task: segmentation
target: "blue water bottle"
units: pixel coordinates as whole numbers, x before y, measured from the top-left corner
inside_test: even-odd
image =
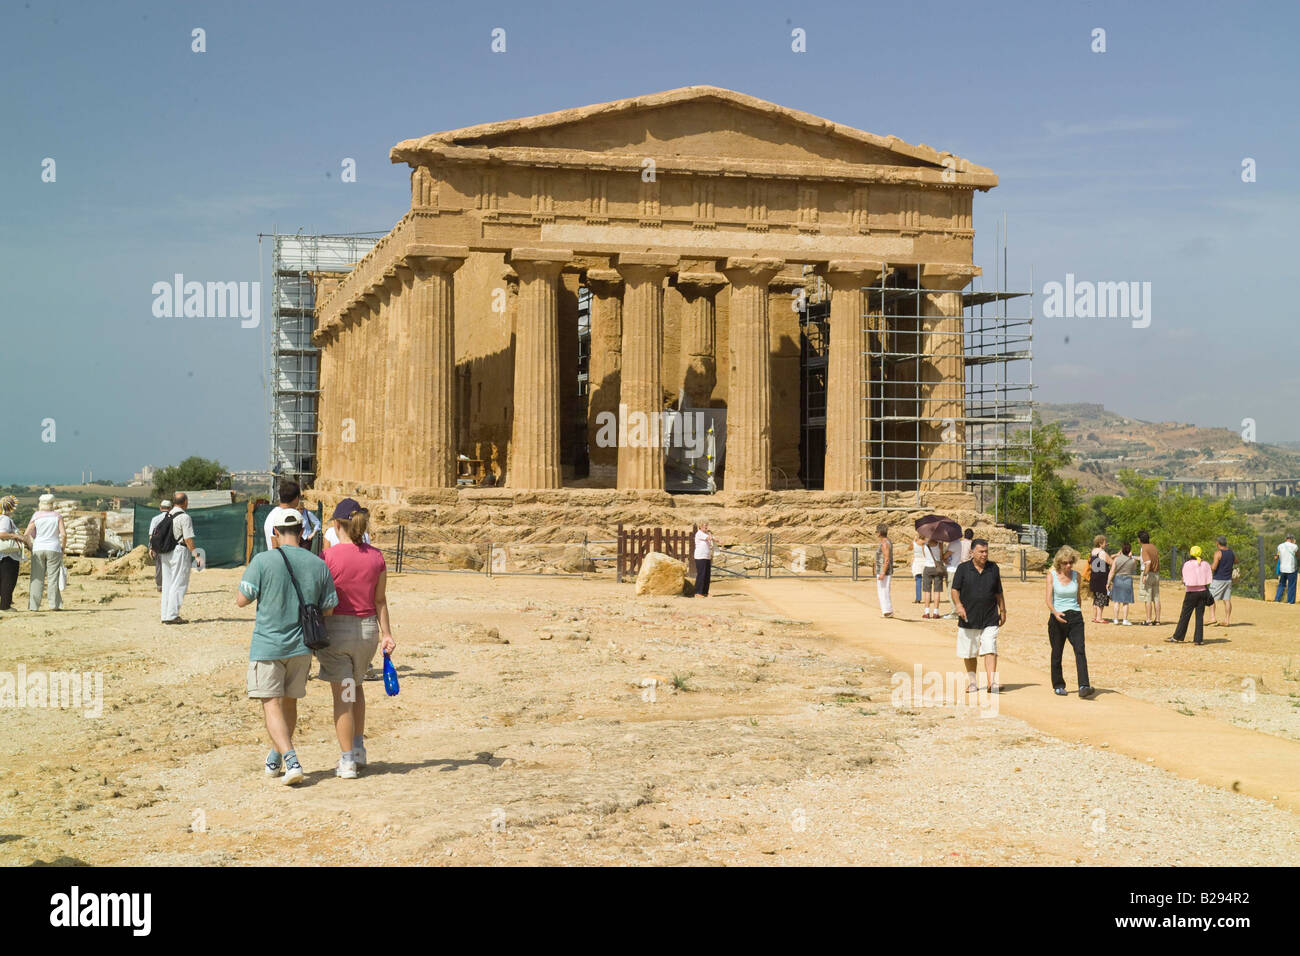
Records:
[[[383,676],[385,690],[388,696],[397,696],[400,690],[397,672],[388,653],[384,653]]]

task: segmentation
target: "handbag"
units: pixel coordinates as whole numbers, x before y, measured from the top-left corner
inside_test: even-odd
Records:
[[[19,540],[11,539],[4,539],[0,541],[0,558],[6,557],[10,557],[21,562],[24,551],[23,543]],[[6,523],[14,530],[10,533],[17,533],[17,526],[10,521]]]
[[[305,603],[285,549],[277,549],[282,556],[298,599],[300,611],[299,621],[304,635],[304,643],[310,650],[319,650],[329,646],[329,642],[320,608],[316,605]]]

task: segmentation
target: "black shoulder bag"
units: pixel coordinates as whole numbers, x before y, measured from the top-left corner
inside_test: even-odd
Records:
[[[284,548],[278,549],[281,554],[297,595],[300,611],[300,625],[303,631],[305,645],[312,650],[318,650],[330,646],[322,614],[318,605],[305,603],[299,586]]]

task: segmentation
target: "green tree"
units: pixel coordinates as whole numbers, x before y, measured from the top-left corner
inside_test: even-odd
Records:
[[[1092,537],[1098,533],[1107,535],[1109,549],[1114,551],[1127,541],[1136,551],[1139,531],[1147,531],[1167,566],[1172,548],[1178,548],[1184,561],[1193,545],[1199,545],[1207,561],[1212,557],[1218,536],[1223,534],[1236,554],[1242,577],[1236,590],[1249,596],[1258,596],[1257,574],[1258,570],[1256,534],[1245,517],[1236,510],[1234,498],[1209,499],[1188,496],[1179,491],[1160,492],[1157,479],[1144,477],[1127,468],[1117,475],[1124,492],[1121,496],[1099,496],[1089,503],[1088,518],[1081,525],[1081,530],[1087,529],[1086,541],[1081,535],[1080,542],[1090,549]],[[1176,578],[1180,569],[1166,567],[1165,572]]]
[[[1030,481],[1011,484],[1004,487],[999,494],[999,512],[1004,521],[1023,524],[1031,522],[1030,506],[1032,493],[1032,523],[1043,526],[1047,531],[1049,551],[1072,539],[1082,518],[1081,493],[1076,482],[1059,476],[1056,471],[1069,465],[1073,459],[1064,430],[1059,423],[1044,425],[1035,413],[1031,444],[1033,466],[1021,466],[1015,473],[1030,476]],[[1027,436],[1021,431],[1014,440],[1023,442]]]
[[[152,494],[154,498],[167,498],[179,490],[199,490],[228,489],[230,486],[227,471],[218,461],[192,456],[175,465],[165,467],[155,472]]]

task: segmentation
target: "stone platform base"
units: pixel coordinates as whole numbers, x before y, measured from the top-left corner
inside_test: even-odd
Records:
[[[613,539],[619,522],[630,528],[662,527],[686,530],[706,520],[720,545],[754,547],[771,533],[775,542],[785,545],[807,544],[857,547],[865,562],[874,554],[877,523],[889,525],[900,574],[909,574],[914,521],[926,513],[945,514],[989,541],[993,560],[1018,567],[1021,546],[1014,531],[996,525],[990,516],[976,512],[975,496],[963,493],[920,493],[895,491],[882,494],[796,491],[724,492],[709,496],[598,489],[566,489],[539,491],[504,489],[448,489],[404,490],[322,481],[303,497],[324,503],[326,519],[339,499],[352,496],[370,509],[376,543],[393,540],[398,525],[406,525],[408,544],[451,543],[558,544]],[[1041,571],[1048,557],[1041,549],[1027,548],[1028,567]]]

